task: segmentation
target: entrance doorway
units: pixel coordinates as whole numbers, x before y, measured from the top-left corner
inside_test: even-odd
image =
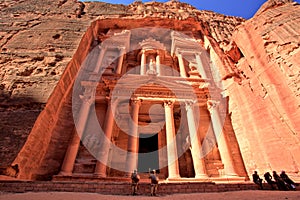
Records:
[[[140,134],[139,141],[139,147],[138,166],[138,171],[141,172],[148,172],[150,167],[151,170],[156,169],[156,170],[159,169],[158,149],[158,134]]]

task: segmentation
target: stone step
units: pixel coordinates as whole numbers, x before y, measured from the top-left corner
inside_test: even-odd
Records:
[[[53,191],[60,192],[84,192],[105,194],[116,195],[131,195],[131,186],[130,179],[120,179],[111,180],[111,182],[107,182],[100,178],[92,180],[87,181],[80,181],[73,178],[66,181],[0,181],[0,191],[5,192],[11,192],[15,193],[24,192],[49,192]],[[181,193],[218,192],[234,191],[249,190],[258,190],[258,186],[251,182],[229,183],[219,183],[217,184],[213,182],[200,182],[188,180],[187,181],[175,182],[161,182],[158,187],[158,192],[157,192],[159,196],[163,195]],[[147,196],[150,194],[150,186],[149,182],[141,182],[139,185],[138,192],[140,195]]]

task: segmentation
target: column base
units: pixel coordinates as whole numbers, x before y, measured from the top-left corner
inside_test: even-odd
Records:
[[[218,183],[243,183],[247,180],[246,179],[245,177],[235,176],[222,176],[218,177],[213,177],[212,176],[211,181]]]
[[[100,173],[98,173],[100,174],[96,173],[92,176],[99,178],[106,178],[108,176],[106,174]]]
[[[173,177],[169,177],[165,180],[169,181],[173,181],[180,180],[182,178],[179,176],[175,176]]]
[[[220,177],[225,178],[234,178],[239,177],[239,175],[232,173],[234,174],[226,174],[220,175]]]
[[[71,172],[67,172],[61,171],[57,174],[60,176],[72,176],[73,173]]]
[[[195,178],[197,177],[193,178],[180,177],[178,178],[169,178],[165,180],[168,182],[182,182],[180,183],[185,182],[212,182],[210,178],[209,177],[205,177],[197,178],[199,177]]]
[[[205,174],[198,174],[200,175],[196,175],[195,178],[196,179],[205,179],[210,178]]]

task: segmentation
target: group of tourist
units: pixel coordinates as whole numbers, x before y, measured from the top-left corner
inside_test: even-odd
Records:
[[[276,171],[273,171],[273,176],[268,172],[265,173],[264,176],[265,181],[270,185],[273,190],[277,188],[279,190],[296,190],[296,186],[297,184],[292,180],[291,180],[285,172],[283,170],[279,176]],[[254,174],[252,175],[253,181],[256,184],[260,186],[260,189],[263,189],[263,179],[259,177],[257,171],[254,171]],[[274,180],[271,179],[274,178]]]
[[[289,178],[285,171],[282,171],[280,175],[278,175],[276,171],[273,171],[273,176],[268,172],[265,173],[264,176],[265,181],[270,185],[273,190],[277,188],[279,190],[296,190],[296,185],[299,185]],[[153,171],[149,171],[150,187],[150,195],[152,196],[156,196],[158,185],[159,180],[154,169]],[[135,169],[131,175],[132,184],[131,182],[132,194],[133,195],[137,195],[138,186],[139,180],[140,182],[140,177],[137,171]],[[254,171],[254,174],[252,175],[253,181],[255,184],[259,185],[260,189],[263,189],[263,179],[259,177],[257,171]]]
[[[150,195],[152,196],[156,196],[157,188],[158,188],[158,184],[159,180],[156,174],[156,170],[149,170],[150,188]],[[138,185],[140,179],[140,175],[139,177],[137,170],[134,170],[132,174],[131,173],[131,178],[132,182],[131,185],[132,191],[132,195],[137,195]]]

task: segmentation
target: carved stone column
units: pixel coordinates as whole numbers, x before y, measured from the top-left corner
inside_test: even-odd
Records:
[[[174,102],[168,101],[166,102],[164,102],[165,113],[166,129],[167,149],[168,163],[168,174],[169,174],[168,178],[178,178],[180,177],[179,172],[179,168],[177,150],[176,140],[175,131],[174,121],[173,112]]]
[[[108,163],[101,163],[103,162],[107,162],[108,160],[110,145],[110,143],[108,143],[104,142],[101,147],[100,150],[99,154],[100,158],[98,159],[101,161],[97,161],[95,170],[94,175],[98,177],[106,177],[106,164]],[[108,99],[108,104],[105,118],[104,133],[106,138],[110,141],[111,141],[111,138],[113,129],[114,121],[112,108],[110,99]]]
[[[177,55],[178,59],[180,72],[180,76],[186,78],[187,77],[185,68],[183,59],[181,54],[179,52]]]
[[[132,113],[131,111],[132,117],[132,122],[133,123],[129,124],[130,128],[130,133],[128,136],[128,153],[126,161],[126,166],[127,172],[131,172],[135,169],[137,169],[138,157],[137,158],[138,152],[138,118],[139,110],[141,103],[141,101],[139,100],[135,100],[135,99],[131,101],[132,109]]]
[[[200,74],[203,79],[207,79],[207,76],[205,71],[203,65],[201,58],[199,54],[196,54],[197,67]]]
[[[118,62],[117,71],[116,69],[116,74],[121,74],[122,70],[123,61],[125,52],[125,48],[124,47],[120,47],[122,48],[118,48],[120,49],[120,53]]]
[[[158,51],[156,58],[156,70],[157,76],[160,76],[161,75],[160,62],[160,58],[159,53]]]
[[[145,75],[145,71],[146,71],[145,67],[146,61],[145,50],[142,50],[141,63],[140,75]]]
[[[227,176],[237,176],[237,174],[235,170],[232,155],[230,151],[228,143],[227,143],[225,135],[223,131],[223,124],[220,117],[217,107],[218,106],[218,102],[214,101],[208,101],[208,109],[211,115],[212,125],[213,129],[217,142],[220,155],[222,162],[224,165],[224,175]]]
[[[81,138],[85,129],[86,125],[88,119],[91,106],[94,102],[94,95],[95,89],[91,84],[90,86],[86,86],[85,89],[84,95],[80,96],[82,100],[82,104],[80,109],[78,121],[76,125],[76,129],[73,134],[73,137],[70,144],[69,145],[66,153],[64,159],[63,163],[61,168],[60,175],[64,175],[71,176],[72,174],[80,143]]]
[[[194,103],[190,101],[191,102],[186,102],[187,120],[188,122],[189,132],[191,140],[191,152],[193,160],[194,169],[195,173],[195,178],[207,178],[207,176],[205,168],[205,164],[203,156],[201,150],[202,149],[201,146],[200,139],[197,133],[198,133],[198,130],[195,124],[195,120],[193,106]]]
[[[106,47],[103,47],[99,46],[99,47],[101,50],[100,54],[97,61],[94,71],[95,73],[99,73],[99,71],[101,67],[104,55],[106,51]]]

